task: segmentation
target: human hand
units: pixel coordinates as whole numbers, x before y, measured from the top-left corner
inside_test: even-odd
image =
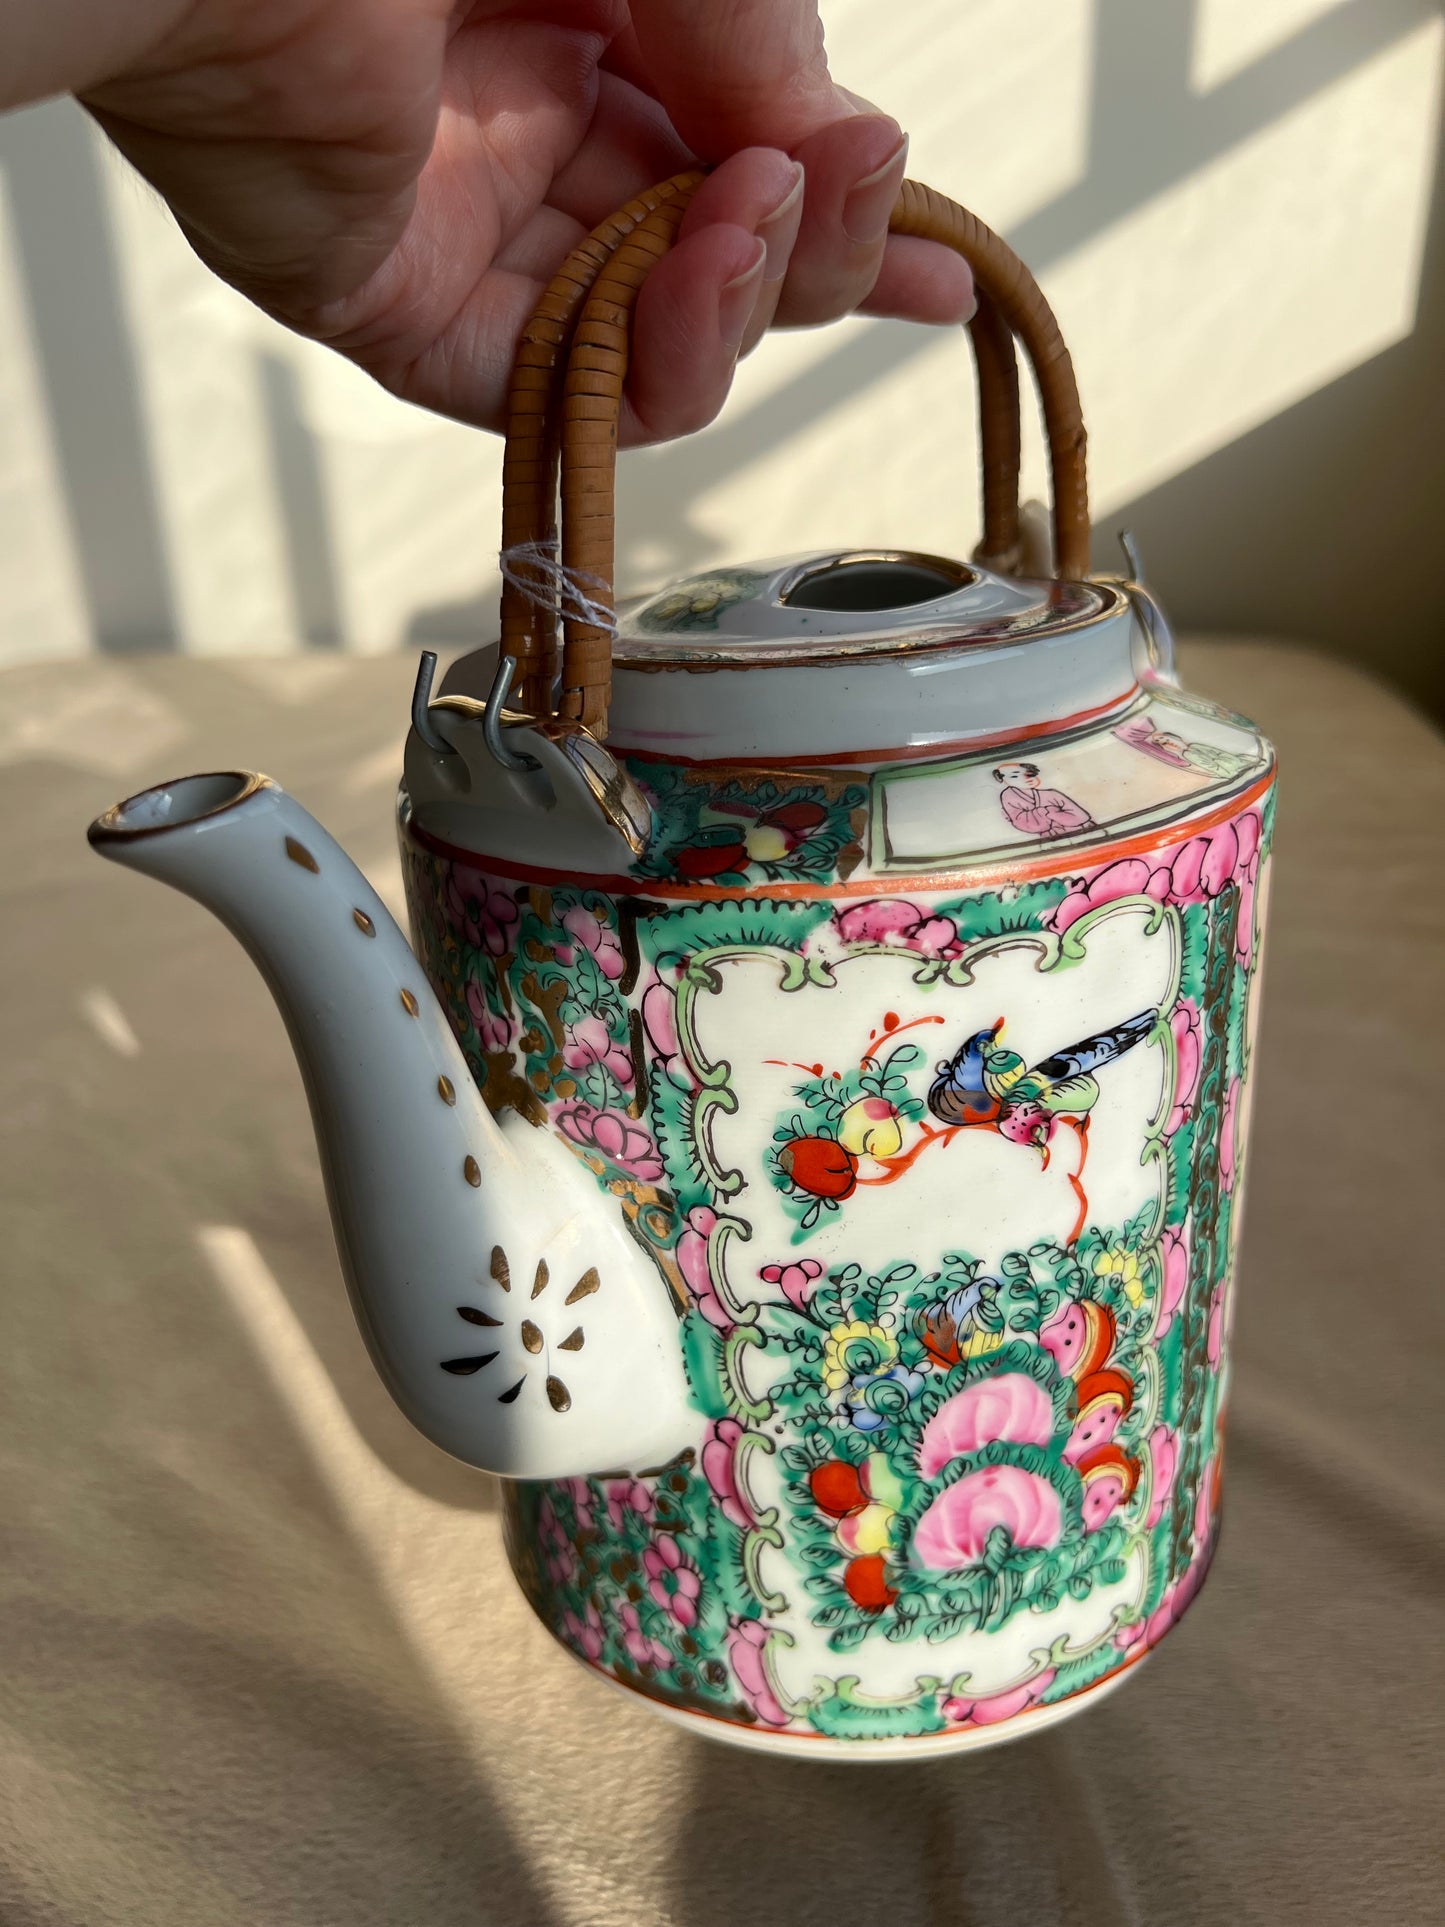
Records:
[[[347,354],[405,400],[490,428],[500,427],[515,341],[542,288],[578,239],[636,193],[700,157],[718,163],[689,208],[676,244],[651,275],[639,299],[621,437],[633,444],[679,436],[710,421],[724,401],[735,361],[771,325],[817,324],[851,311],[957,323],[973,308],[968,267],[945,248],[885,232],[904,169],[905,145],[897,124],[830,80],[815,0],[468,0],[155,0],[116,9],[112,0],[74,0],[66,47],[85,44],[84,74],[39,73],[75,90],[118,147],[162,193],[201,259],[277,318]]]

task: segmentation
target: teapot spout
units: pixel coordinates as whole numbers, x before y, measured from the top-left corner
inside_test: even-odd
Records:
[[[209,908],[241,942],[263,973],[284,1019],[305,1081],[344,1275],[359,1324],[384,1383],[419,1430],[456,1457],[505,1477],[552,1478],[659,1465],[683,1447],[693,1432],[674,1309],[662,1279],[588,1169],[552,1134],[512,1114],[499,1126],[483,1103],[449,1024],[398,926],[354,864],[313,818],[265,775],[236,772],[192,776],[158,786],[116,805],[91,824],[88,838],[101,855],[170,884]]]

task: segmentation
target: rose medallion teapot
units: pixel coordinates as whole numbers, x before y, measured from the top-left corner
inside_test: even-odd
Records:
[[[518,353],[505,464],[502,649],[457,663],[437,696],[423,659],[398,817],[414,952],[353,864],[301,807],[263,776],[222,772],[165,783],[110,809],[89,831],[100,853],[172,884],[212,909],[252,953],[283,1012],[309,1092],[343,1267],[371,1356],[401,1408],[443,1450],[505,1477],[508,1557],[543,1622],[588,1667],[703,1732],[808,1757],[919,1757],[1040,1729],[1116,1684],[1180,1616],[1204,1577],[1217,1536],[1226,1347],[1273,786],[1273,754],[1249,723],[1180,691],[1164,622],[1135,577],[1090,576],[1083,432],[1069,359],[1037,286],[995,235],[931,191],[907,184],[893,227],[953,244],[974,266],[986,528],[970,563],[899,551],[818,553],[708,571],[614,610],[611,487],[631,303],[698,181],[684,175],[634,202],[575,252],[543,300]],[[1042,544],[1018,512],[1018,343],[1034,363],[1052,452],[1053,530]]]

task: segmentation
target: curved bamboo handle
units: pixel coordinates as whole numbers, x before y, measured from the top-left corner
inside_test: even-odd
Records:
[[[679,198],[683,206],[704,177],[702,170],[689,170],[646,191],[598,226],[573,250],[546,290],[521,335],[511,374],[503,470],[502,547],[506,550],[554,539],[560,444],[561,389],[557,374],[564,369],[578,314],[619,244],[663,204]],[[534,714],[548,712],[558,661],[556,618],[516,584],[504,580],[501,605],[502,653],[517,658],[519,701]],[[530,575],[540,590],[541,580],[525,561],[515,567],[524,584]]]
[[[585,581],[590,600],[610,608],[613,590],[616,427],[626,372],[631,311],[646,275],[671,243],[702,173],[681,175],[640,197],[581,244],[550,287],[524,337],[514,374],[504,479],[504,545],[548,539],[554,533],[552,492],[557,471],[556,372],[572,331],[561,423],[563,566]],[[1043,294],[1013,250],[973,216],[933,190],[905,181],[889,227],[954,247],[973,266],[980,302],[969,332],[978,364],[985,528],[977,559],[1007,570],[1018,556],[1018,381],[1012,336],[1021,338],[1035,369],[1051,451],[1058,574],[1086,574],[1089,545],[1084,429],[1070,359]],[[566,619],[559,710],[603,731],[610,689],[611,643],[608,629],[573,614]],[[523,701],[536,714],[550,710],[556,662],[555,616],[509,584],[504,592],[503,651],[518,655],[525,679]]]
[[[1087,440],[1072,362],[1052,310],[1032,274],[1008,245],[969,211],[925,185],[905,179],[890,224],[890,231],[933,240],[951,247],[970,262],[979,289],[993,301],[1030,358],[1040,397],[1051,462],[1056,574],[1064,579],[1084,577],[1089,570],[1090,542],[1086,454]]]
[[[1013,573],[1020,559],[1021,543],[1019,484],[1021,461],[1021,431],[1018,369],[1013,334],[991,297],[979,288],[975,315],[968,326],[977,369],[983,533],[973,558],[1000,573]]]

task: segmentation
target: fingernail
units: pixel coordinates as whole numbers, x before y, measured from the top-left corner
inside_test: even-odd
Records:
[[[757,224],[756,233],[764,242],[767,250],[763,277],[766,284],[780,280],[786,272],[796,231],[798,210],[804,188],[804,167],[794,162],[792,183],[783,197],[772,211]]]
[[[880,167],[857,183],[844,200],[842,215],[843,228],[849,239],[859,245],[873,245],[884,238],[903,174],[908,148],[908,139],[905,135],[896,149]]]
[[[719,332],[722,343],[729,354],[737,354],[760,291],[767,254],[766,243],[760,238],[755,238],[755,257],[750,267],[724,285],[720,292],[719,311]]]

